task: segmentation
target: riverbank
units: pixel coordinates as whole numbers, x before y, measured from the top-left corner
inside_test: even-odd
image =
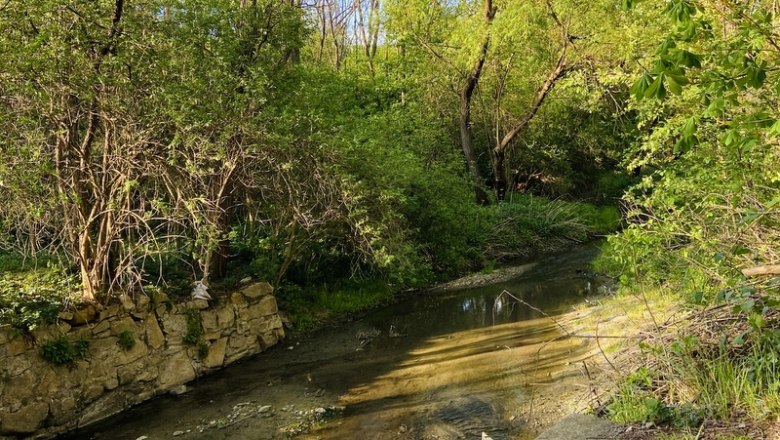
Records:
[[[131,410],[73,438],[89,438],[95,436],[134,440],[139,437],[164,438],[175,432],[199,438],[242,438],[275,439],[287,438],[291,432],[310,431],[311,438],[430,438],[434,435],[447,439],[459,432],[468,438],[488,431],[495,439],[507,438],[510,433],[530,438],[538,431],[524,420],[520,407],[534,399],[533,383],[556,379],[570,359],[578,360],[590,347],[564,335],[555,322],[534,309],[501,294],[505,290],[557,318],[571,312],[572,307],[603,292],[600,281],[584,270],[596,249],[581,249],[546,259],[534,270],[506,283],[435,294],[417,294],[400,303],[376,311],[355,322],[309,334],[258,357],[233,366],[192,384],[191,391],[181,396],[165,396]],[[535,355],[543,347],[539,360]]]

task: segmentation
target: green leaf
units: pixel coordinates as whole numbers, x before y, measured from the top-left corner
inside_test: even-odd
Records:
[[[683,125],[681,131],[684,137],[691,137],[696,133],[697,129],[697,123],[696,118],[688,118]]]
[[[654,79],[649,73],[645,73],[631,86],[630,93],[637,99],[642,99],[645,95],[645,93]]]
[[[680,95],[682,92],[682,88],[680,84],[676,81],[675,81],[674,77],[670,75],[666,75],[667,80],[666,84],[668,88],[672,93],[676,95]]]
[[[653,98],[661,100],[666,96],[666,90],[664,86],[664,77],[665,75],[661,72],[650,85],[644,93],[644,97],[649,98]]]
[[[689,68],[701,68],[701,60],[700,56],[686,50],[678,50],[676,54],[676,59],[679,64]]]

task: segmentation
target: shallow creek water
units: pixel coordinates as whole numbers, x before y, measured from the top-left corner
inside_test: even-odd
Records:
[[[589,273],[587,265],[598,251],[593,247],[584,247],[568,253],[550,257],[523,266],[511,280],[485,286],[414,295],[400,303],[372,313],[355,322],[298,340],[286,340],[280,346],[193,383],[185,395],[160,397],[68,437],[82,439],[150,440],[171,438],[204,439],[280,439],[295,436],[300,439],[480,439],[483,431],[495,440],[533,438],[535,431],[519,411],[545,385],[557,381],[561,370],[587,350],[581,341],[565,338],[553,320],[532,309],[529,304],[552,316],[566,312],[600,288],[600,281]],[[523,304],[500,292],[506,290],[527,303]]]

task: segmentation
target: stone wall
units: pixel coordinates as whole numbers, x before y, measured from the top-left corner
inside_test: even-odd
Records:
[[[7,327],[0,327],[0,440],[28,436],[47,437],[93,423],[162,393],[176,390],[199,376],[260,352],[278,342],[284,335],[272,287],[266,283],[255,283],[211,305],[202,300],[173,305],[164,295],[122,297],[121,303],[107,307],[89,307],[73,312],[62,312],[57,325],[36,329],[32,335],[22,335]],[[89,341],[89,356],[70,365],[55,366],[41,357],[39,348],[63,335],[73,342],[82,339]],[[196,327],[197,317],[188,326],[187,317],[200,315],[199,343],[185,344],[184,337]],[[120,334],[127,340],[130,334],[136,343],[120,346]]]

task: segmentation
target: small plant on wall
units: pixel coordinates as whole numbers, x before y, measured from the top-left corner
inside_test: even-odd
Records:
[[[128,351],[134,348],[135,344],[136,344],[136,340],[133,333],[129,330],[124,330],[118,334],[118,339],[117,343],[123,350]]]
[[[199,310],[195,309],[188,309],[185,314],[186,318],[186,332],[182,341],[188,345],[195,345],[198,343],[203,332],[202,327],[202,319]]]
[[[64,334],[57,338],[42,344],[39,350],[39,355],[48,362],[54,365],[74,365],[76,361],[86,359],[89,355],[89,341],[83,338],[71,342]]]

